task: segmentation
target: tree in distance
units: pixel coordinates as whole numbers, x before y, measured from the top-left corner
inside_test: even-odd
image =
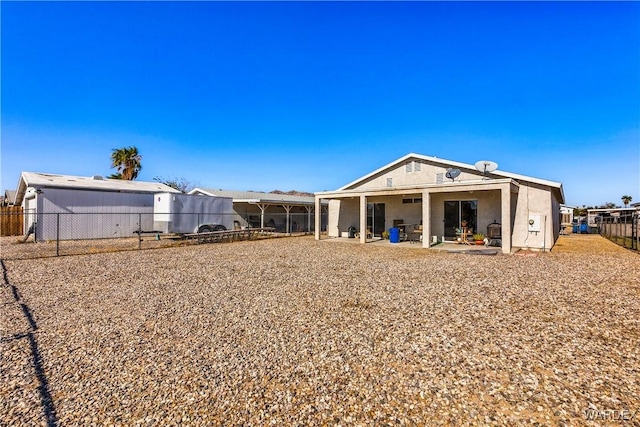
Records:
[[[111,167],[116,168],[118,172],[109,176],[108,178],[112,179],[135,180],[142,168],[141,163],[142,156],[139,153],[137,147],[131,146],[112,150],[111,157]]]
[[[192,183],[184,178],[175,178],[171,179],[157,176],[153,178],[155,182],[156,181],[166,185],[179,191],[183,193],[186,193],[191,190],[195,187]]]

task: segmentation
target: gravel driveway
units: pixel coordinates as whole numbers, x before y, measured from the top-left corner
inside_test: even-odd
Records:
[[[1,290],[0,425],[338,425],[486,425],[543,424],[590,425],[607,424],[614,417],[626,417],[627,425],[640,425],[640,255],[623,250],[595,235],[588,239],[561,237],[556,252],[527,256],[479,256],[319,241],[304,237],[29,260],[4,260],[5,280]]]

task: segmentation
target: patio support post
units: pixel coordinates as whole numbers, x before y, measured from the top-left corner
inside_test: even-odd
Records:
[[[317,195],[315,198],[315,210],[316,214],[314,219],[315,225],[315,240],[320,240],[320,230],[321,210],[321,206],[320,202],[321,200]]]
[[[501,186],[501,230],[502,252],[507,255],[511,253],[511,238],[512,234],[511,225],[512,224],[511,217],[512,213],[511,208],[511,184],[508,183]]]
[[[366,243],[367,233],[367,201],[365,195],[361,195],[360,198],[360,243]]]
[[[422,194],[422,244],[423,248],[429,248],[431,243],[430,238],[431,234],[430,207],[430,193],[428,190],[424,190]]]

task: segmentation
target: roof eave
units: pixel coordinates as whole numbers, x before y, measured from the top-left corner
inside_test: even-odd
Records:
[[[411,158],[414,158],[460,168],[476,170],[475,165],[468,164],[440,158],[433,156],[428,156],[415,153],[410,153],[402,157],[377,169],[374,171],[336,190],[341,191],[346,190],[353,186],[365,181],[370,178],[378,174]],[[490,173],[507,178],[512,178],[518,181],[525,181],[560,189],[561,201],[564,201],[564,194],[561,183],[513,173],[496,170]]]
[[[438,183],[420,184],[414,184],[390,187],[383,187],[363,189],[353,189],[317,192],[315,194],[316,198],[322,198],[326,196],[333,197],[331,196],[380,192],[397,191],[405,192],[414,191],[420,191],[424,189],[435,188],[461,188],[474,185],[481,185],[492,186],[498,184],[504,184],[509,183],[518,187],[520,187],[519,182],[511,178],[504,178],[500,179],[496,179],[484,180],[480,179],[476,180],[470,180]]]

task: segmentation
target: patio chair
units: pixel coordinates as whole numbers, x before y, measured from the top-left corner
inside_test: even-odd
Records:
[[[420,224],[416,226],[411,231],[411,242],[421,242],[423,238],[423,231],[422,224]]]

